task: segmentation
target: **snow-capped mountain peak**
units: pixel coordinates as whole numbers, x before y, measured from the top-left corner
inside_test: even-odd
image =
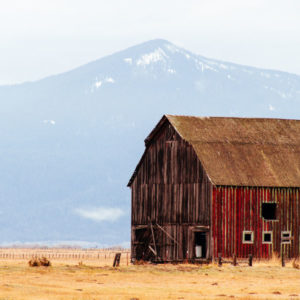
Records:
[[[68,72],[31,83],[0,87],[1,109],[0,113],[1,163],[0,176],[2,223],[0,235],[4,241],[79,240],[111,245],[129,241],[130,215],[130,197],[126,184],[144,148],[143,140],[164,113],[206,116],[234,116],[300,118],[300,76],[273,70],[265,70],[212,59],[191,52],[164,40],[152,40],[105,57]],[[115,213],[118,207],[118,218],[103,222],[103,214]]]

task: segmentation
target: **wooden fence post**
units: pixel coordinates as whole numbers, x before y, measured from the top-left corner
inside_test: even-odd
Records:
[[[237,261],[236,254],[233,254],[233,266],[236,266],[237,265]]]
[[[284,252],[283,244],[282,243],[281,252],[281,259],[282,267],[285,267],[285,263]]]
[[[219,253],[218,256],[218,266],[221,267],[222,265],[222,260],[221,253]]]
[[[119,267],[120,263],[121,253],[116,253],[115,256],[113,264],[113,267]]]
[[[252,254],[249,254],[249,266],[252,267],[252,264],[253,258]]]

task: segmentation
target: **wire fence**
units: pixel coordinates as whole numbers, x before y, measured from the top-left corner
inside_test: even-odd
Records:
[[[127,249],[26,249],[4,248],[0,248],[0,260],[27,260],[33,258],[40,258],[45,257],[51,260],[91,260],[108,261],[108,262],[113,260],[116,253],[121,253],[121,258],[130,261],[130,251]]]

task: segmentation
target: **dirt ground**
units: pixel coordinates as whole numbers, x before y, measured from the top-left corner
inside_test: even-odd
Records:
[[[88,260],[84,261],[72,260],[52,260],[52,267],[29,267],[26,260],[15,260],[1,259],[0,264],[0,300],[19,300],[23,299],[38,300],[72,300],[129,299],[133,300],[142,299],[263,299],[300,299],[300,269],[294,268],[290,262],[285,268],[281,267],[279,262],[258,263],[254,261],[254,267],[224,265],[220,268],[216,265],[192,265],[188,264],[172,265],[168,264],[162,265],[130,265],[123,259],[119,268],[111,268],[112,260]]]

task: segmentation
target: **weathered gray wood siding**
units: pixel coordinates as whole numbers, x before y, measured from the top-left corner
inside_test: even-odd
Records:
[[[158,249],[158,255],[165,260],[180,260],[186,258],[192,258],[193,254],[193,235],[191,231],[193,227],[199,225],[206,226],[210,225],[211,194],[212,188],[211,184],[196,155],[191,145],[180,138],[168,121],[163,126],[157,133],[147,146],[146,151],[137,170],[136,175],[131,185],[132,195],[132,255],[135,259],[137,245],[143,243],[142,238],[136,237],[135,229],[144,225],[149,225],[150,220],[153,225],[158,224],[164,228],[176,241],[172,240],[167,234],[155,227],[155,233],[156,245]]]

